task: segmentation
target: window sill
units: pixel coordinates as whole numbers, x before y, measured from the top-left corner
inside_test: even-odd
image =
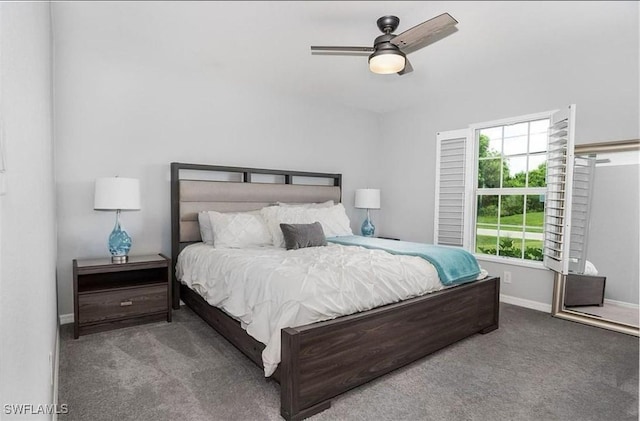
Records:
[[[515,266],[525,267],[542,270],[547,270],[542,261],[529,261],[521,259],[509,258],[505,257],[493,256],[481,254],[474,254],[474,255],[478,261],[485,261],[487,262],[503,264]]]

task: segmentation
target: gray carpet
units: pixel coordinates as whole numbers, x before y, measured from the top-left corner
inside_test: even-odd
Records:
[[[311,418],[316,420],[638,420],[638,371],[639,349],[637,338],[553,318],[547,314],[502,303],[500,329],[486,335],[476,335],[336,398],[330,409]],[[70,414],[58,417],[62,421],[79,420],[279,420],[279,385],[263,378],[262,371],[184,306],[174,313],[174,323],[156,323],[85,336],[73,341],[71,325],[62,326],[59,403],[68,403]]]

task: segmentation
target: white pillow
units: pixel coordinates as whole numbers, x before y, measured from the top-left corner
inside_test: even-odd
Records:
[[[326,208],[334,206],[334,204],[333,200],[327,200],[329,201],[318,203],[289,203],[277,202],[278,206],[287,207],[292,207],[315,208]]]
[[[270,233],[264,220],[259,211],[231,213],[222,213],[214,211],[208,212],[213,234],[213,243],[216,248],[241,248],[271,245],[273,241]]]
[[[212,245],[214,244],[213,239],[213,233],[208,211],[202,211],[198,213],[198,219],[200,231],[201,236],[202,240],[205,244]]]
[[[350,226],[350,222],[343,205],[340,203],[334,206],[326,208],[307,208],[295,206],[293,207],[280,206],[274,207],[265,207],[261,211],[273,239],[273,244],[278,247],[285,247],[284,238],[280,226],[281,223],[295,224],[307,224],[315,222],[320,222],[326,237],[353,235]]]

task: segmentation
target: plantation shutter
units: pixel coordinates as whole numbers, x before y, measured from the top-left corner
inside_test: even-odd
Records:
[[[583,274],[586,262],[587,244],[587,240],[589,228],[591,201],[596,160],[595,156],[575,156],[574,166],[572,198],[572,206],[571,223],[569,272],[574,273]]]
[[[468,129],[457,130],[437,133],[436,140],[435,206],[434,221],[434,244],[465,247],[469,248],[469,208],[468,203],[470,199],[469,192],[471,185],[468,178],[472,175],[470,170],[469,161],[472,157],[472,148]]]
[[[545,266],[561,274],[568,274],[570,258],[569,253],[571,234],[571,228],[574,158],[575,104],[557,112],[552,115],[548,139],[547,162],[547,189],[545,201],[544,246],[544,254],[543,261]]]

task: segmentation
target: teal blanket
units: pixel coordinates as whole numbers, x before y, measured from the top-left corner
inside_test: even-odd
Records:
[[[371,249],[379,249],[393,254],[415,256],[421,257],[431,263],[436,269],[442,283],[446,286],[461,284],[475,280],[480,273],[480,268],[474,256],[460,248],[392,240],[358,236],[327,237],[327,241],[337,244],[352,246],[359,246]]]

